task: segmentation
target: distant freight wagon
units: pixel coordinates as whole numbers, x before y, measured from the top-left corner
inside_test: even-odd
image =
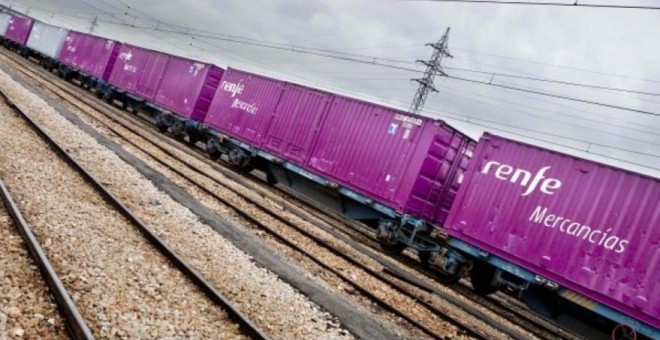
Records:
[[[26,45],[29,49],[25,49],[24,56],[31,57],[37,59],[45,68],[52,69],[56,63],[56,59],[59,55],[64,41],[69,31],[66,29],[36,21],[33,26]]]
[[[170,129],[174,135],[179,136],[187,133],[194,139],[194,125],[204,120],[214,94],[223,74],[223,70],[209,63],[205,63],[152,50],[142,48],[125,43],[121,48],[108,80],[108,85],[103,89],[106,99],[111,100],[117,99],[133,110],[147,113],[155,118],[157,126],[163,131]]]
[[[86,87],[95,88],[108,79],[118,56],[122,43],[112,40],[76,31],[70,30],[67,35],[62,46],[58,59],[60,63],[60,75],[67,80],[76,79]]]
[[[9,20],[4,34],[4,38],[3,44],[10,49],[15,50],[22,50],[26,43],[32,28],[34,21],[33,19],[17,16],[12,16]]]

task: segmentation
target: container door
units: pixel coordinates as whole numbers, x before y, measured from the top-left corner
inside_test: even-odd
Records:
[[[209,67],[209,65],[187,59],[176,57],[172,57],[163,75],[161,84],[156,97],[156,102],[161,105],[185,117],[190,118],[197,98],[204,84]]]
[[[467,166],[471,152],[469,148],[471,141],[466,137],[446,126],[441,126],[436,132],[413,186],[406,207],[406,212],[410,213],[427,220],[432,220],[440,225],[444,223],[459,186],[460,179]]]
[[[136,87],[136,93],[149,100],[154,100],[157,91],[163,77],[163,74],[168,64],[169,56],[165,54],[151,52],[144,65],[142,73]]]
[[[311,143],[316,136],[323,116],[327,109],[330,99],[330,94],[320,92],[294,85],[287,85],[284,90],[280,101],[272,116],[270,126],[266,135],[264,147],[277,155],[300,165],[303,164],[308,155]]]

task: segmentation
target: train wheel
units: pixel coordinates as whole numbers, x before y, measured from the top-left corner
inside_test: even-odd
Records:
[[[210,137],[207,142],[206,149],[207,152],[212,160],[217,160],[221,157],[222,153],[220,152],[221,148],[221,144],[219,140],[218,139],[214,137]]]
[[[392,242],[394,243],[389,243],[384,241],[380,241],[380,247],[383,252],[387,254],[394,255],[400,254],[404,250],[408,247],[404,244],[397,241]]]
[[[454,274],[450,274],[442,271],[437,270],[433,270],[436,275],[435,274],[437,281],[438,281],[443,284],[449,285],[455,283],[459,281],[461,277],[461,268],[459,268]]]
[[[177,120],[171,127],[171,132],[177,140],[183,141],[184,137],[185,126],[183,122]]]
[[[250,157],[241,149],[234,147],[229,151],[228,156],[228,162],[234,170],[243,173],[249,172],[254,168],[249,165],[250,161]]]
[[[473,288],[476,293],[482,296],[486,296],[495,292],[498,288],[493,287],[491,283],[495,274],[496,270],[495,268],[484,262],[480,261],[475,261],[472,268],[470,272],[470,276],[471,282]]]
[[[611,338],[613,340],[637,340],[637,335],[636,331],[629,326],[624,324],[620,324],[615,327],[614,327],[612,331]]]
[[[430,262],[431,252],[426,251],[428,252],[418,252],[418,257],[420,261],[420,262],[424,268],[429,269],[430,267],[429,260]]]
[[[462,275],[461,267],[457,269],[454,274],[451,274],[433,267],[430,263],[432,252],[418,252],[418,257],[422,265],[425,269],[430,270],[435,274],[437,281],[443,284],[451,284],[459,281]]]
[[[221,157],[221,153],[219,152],[209,152],[209,155],[210,159],[215,161],[219,159]]]
[[[187,141],[190,146],[194,147],[196,145],[199,140],[199,138],[192,133],[188,134],[188,141]]]
[[[163,133],[167,132],[168,128],[169,127],[165,124],[161,122],[158,122],[157,121],[156,126],[159,132]]]

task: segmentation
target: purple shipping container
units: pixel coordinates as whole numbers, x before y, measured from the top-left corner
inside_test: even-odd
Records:
[[[660,327],[660,195],[660,180],[590,161],[491,135],[486,133],[480,140],[446,224],[446,230],[453,236],[548,278],[568,288],[656,327]]]
[[[123,44],[120,49],[118,57],[108,80],[110,84],[131,93],[137,93],[138,82],[144,72],[146,63],[150,56],[159,52],[152,51],[127,44]],[[160,78],[160,74],[155,76],[148,73],[143,77],[152,83],[157,82]],[[148,88],[150,85],[141,85],[142,88]],[[153,100],[153,95],[145,98]],[[158,84],[150,86],[155,87]]]
[[[112,85],[131,93],[135,94],[179,115],[197,121],[203,121],[217,87],[223,74],[222,70],[212,65],[130,45],[124,44],[121,49],[116,63],[109,80]]]
[[[472,153],[472,140],[443,122],[409,114],[398,110],[340,96],[335,96],[325,117],[307,162],[307,167],[332,179],[343,185],[356,190],[400,212],[411,214],[419,218],[443,224],[458,189],[458,178],[462,175]]]
[[[5,33],[5,37],[9,39],[22,45],[26,44],[28,38],[34,22],[32,19],[17,16],[13,16],[10,21]]]
[[[75,31],[69,31],[60,53],[58,60],[63,63],[98,78],[105,80],[109,78],[122,44],[115,41]]]
[[[468,138],[444,123],[374,104],[344,97],[228,68],[206,119],[206,124],[217,130],[261,148],[313,172],[380,202],[398,211],[413,214],[420,218],[444,222],[458,186],[457,179],[466,168],[473,144]]]
[[[162,53],[148,53],[148,55],[142,66],[141,73],[133,91],[137,94],[144,98],[154,101],[164,73],[170,59],[169,55]]]
[[[155,102],[172,111],[198,122],[204,121],[210,105],[217,88],[223,76],[223,70],[213,65],[200,62],[175,56],[171,56],[157,92]]]

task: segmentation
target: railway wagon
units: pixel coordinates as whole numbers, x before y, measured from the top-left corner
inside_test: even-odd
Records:
[[[5,33],[6,35],[6,30],[12,17],[11,15],[4,13],[0,13],[0,38],[1,36],[4,40]]]
[[[25,45],[30,34],[34,22],[32,19],[18,16],[12,16],[9,21],[4,35],[5,39],[4,42],[5,46],[12,50],[21,51]]]
[[[208,141],[207,150],[217,157],[224,154],[235,167],[246,170],[256,166],[266,171],[270,182],[285,185],[351,218],[360,220],[375,227],[392,224],[408,224],[406,237],[391,242],[392,251],[400,251],[407,245],[426,252],[435,249],[433,245],[416,242],[415,234],[430,233],[433,229],[421,219],[444,221],[458,187],[458,180],[466,168],[475,142],[445,123],[382,106],[230,68],[225,73],[205,121],[214,136]]]
[[[120,49],[119,54],[108,81],[108,86],[104,89],[106,99],[121,101],[125,107],[129,108],[135,112],[142,112],[152,117],[161,131],[169,130],[173,135],[181,137],[187,133],[193,142],[200,135],[195,133],[195,125],[204,119],[223,74],[223,70],[211,64],[201,62],[127,44],[123,44]]]
[[[67,29],[50,25],[37,21],[35,21],[26,44],[27,48],[23,55],[37,59],[39,63],[47,69],[51,70],[55,65],[65,39],[68,33]]]
[[[77,79],[84,87],[94,89],[109,79],[111,72],[119,54],[122,43],[112,40],[92,35],[70,30],[65,39],[60,53],[58,57],[60,75],[67,80]]]
[[[483,261],[472,270],[478,273],[471,278],[476,288],[487,291],[500,286],[516,292],[535,310],[575,329],[589,325],[602,332],[629,327],[641,334],[656,339],[660,337],[660,180],[485,133],[480,140],[445,227],[446,232],[463,242],[454,242],[455,246]],[[486,267],[484,263],[498,264],[498,257],[514,266]]]

